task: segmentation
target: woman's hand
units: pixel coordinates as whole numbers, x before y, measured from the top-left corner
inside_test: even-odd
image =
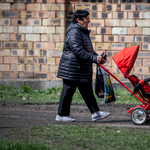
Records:
[[[105,64],[107,62],[107,58],[105,59],[102,58],[102,56],[97,56],[97,64],[102,63],[100,64]]]
[[[103,61],[103,60],[102,56],[97,56],[97,64],[98,64]]]

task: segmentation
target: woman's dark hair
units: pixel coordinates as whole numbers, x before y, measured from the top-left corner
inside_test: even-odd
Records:
[[[73,13],[72,22],[73,23],[78,23],[77,18],[81,19],[82,21],[84,17],[86,18],[89,14],[90,13],[86,10],[79,9],[77,10]]]

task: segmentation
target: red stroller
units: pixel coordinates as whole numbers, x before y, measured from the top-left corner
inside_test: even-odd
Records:
[[[144,104],[143,105],[139,105],[130,109],[127,113],[131,113],[130,116],[131,119],[133,123],[137,125],[141,125],[148,121],[149,120],[148,111],[149,109],[150,111],[150,87],[148,83],[150,80],[150,78],[142,80],[140,80],[137,76],[133,75],[129,75],[130,72],[133,66],[137,56],[139,49],[139,45],[136,46],[128,48],[125,48],[113,56],[113,59],[116,64],[125,77],[123,78],[128,78],[134,88],[134,90],[133,92],[125,85],[120,81],[104,67],[100,64],[99,65],[115,79],[131,93],[140,101]],[[138,93],[140,97],[139,97],[135,94]]]

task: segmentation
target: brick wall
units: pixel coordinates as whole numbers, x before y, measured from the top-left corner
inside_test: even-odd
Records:
[[[108,60],[105,65],[119,80],[124,80],[123,76],[112,60],[112,56],[124,48],[136,45],[140,45],[140,50],[136,61],[131,73],[138,76],[141,79],[149,77],[150,69],[150,43],[149,45],[150,37],[150,6],[149,1],[131,0],[128,1],[124,0],[107,0],[104,2],[101,0],[80,0],[78,3],[78,0],[0,0],[0,78],[5,78],[12,79],[10,78],[41,79],[55,80],[58,67],[65,37],[65,33],[71,21],[73,12],[77,9],[87,9],[90,13],[91,22],[89,26],[91,30],[91,39],[93,43],[93,46],[98,54],[102,54],[100,53],[105,50],[108,56]],[[94,64],[94,78],[95,76],[96,68]]]

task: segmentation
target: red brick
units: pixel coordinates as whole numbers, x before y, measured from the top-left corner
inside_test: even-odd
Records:
[[[48,43],[47,42],[43,43],[45,42],[35,42],[34,45],[34,49],[48,49]]]
[[[41,79],[39,78],[43,79],[47,79],[47,72],[41,72],[43,73],[39,72],[35,72],[34,75],[35,80],[36,78]]]
[[[25,41],[25,34],[10,34],[10,40],[15,41]]]
[[[20,11],[19,14],[19,18],[33,18],[33,11]],[[35,13],[35,12],[34,11],[34,13]]]
[[[121,50],[126,47],[125,43],[112,43],[111,46],[111,50]]]
[[[137,35],[142,34],[142,28],[136,27],[132,27],[134,28],[128,28],[128,34],[130,34]]]
[[[112,34],[112,28],[110,27],[97,27],[97,34]]]
[[[3,41],[9,41],[9,34],[0,34],[0,40]]]
[[[55,59],[57,58],[47,58],[47,64],[54,65],[55,65]]]
[[[33,72],[19,72],[19,78],[26,78],[24,79],[28,78],[31,78],[32,80],[33,76]]]
[[[55,64],[58,65],[59,65],[60,61],[60,58],[56,58],[55,60]]]
[[[41,68],[39,64],[36,64],[32,65],[26,65],[26,71],[32,72],[36,71],[40,71],[41,69],[39,68]]]
[[[3,11],[0,11],[0,18],[4,17],[3,16]]]
[[[14,10],[12,11],[16,10],[21,11],[21,10],[25,10],[25,4],[21,3],[15,3],[11,5],[11,10]]]
[[[127,14],[128,16],[127,12],[113,12],[113,18],[116,19],[127,19],[128,18]]]
[[[19,63],[22,64],[33,64],[34,63],[33,59],[34,61],[33,57],[19,57]]]
[[[109,43],[96,43],[96,50],[106,50],[107,48],[107,50],[111,48],[111,44]]]
[[[26,52],[26,56],[38,56],[39,58],[40,54],[40,49],[33,49],[35,50],[31,49],[27,49]]]
[[[149,67],[141,66],[143,67],[134,67],[134,73],[139,74],[143,74],[141,75],[145,74],[149,74],[149,70],[150,72]]]
[[[55,3],[55,0],[47,0],[47,3]]]
[[[29,10],[27,11],[32,10],[30,11],[37,10],[38,11],[39,10],[40,12],[41,8],[41,4],[26,4],[26,10]]]
[[[4,42],[4,48],[18,48],[18,43],[16,42]]]
[[[0,48],[3,48],[3,42],[0,42]]]
[[[48,49],[55,49],[55,43],[48,43]]]
[[[109,18],[109,19],[113,18],[113,13],[111,12],[98,12],[97,16],[99,20],[100,19],[104,19],[107,18],[105,19]]]
[[[57,73],[58,69],[58,65],[50,65],[50,72]]]
[[[137,19],[141,18],[142,20],[143,16],[143,12],[128,12],[128,18],[131,19]]]
[[[4,77],[3,72],[0,72],[0,79],[2,79]]]
[[[121,4],[121,11],[136,11],[136,5],[134,4]]]
[[[32,49],[33,47],[33,42],[19,42],[19,50],[20,48],[23,49]]]
[[[56,73],[54,73],[48,72],[47,75],[47,79],[50,80],[55,80],[56,78]],[[57,78],[57,80],[60,80],[60,78]]]
[[[135,41],[134,36],[126,36],[120,35],[119,38],[119,42],[121,42],[134,43]]]
[[[27,25],[32,26],[40,26],[41,24],[41,19],[27,19]]]
[[[3,62],[3,57],[0,56],[0,64],[4,63]]]
[[[65,3],[66,0],[56,0],[56,3]],[[52,2],[55,3],[55,2]],[[54,1],[54,0],[53,0]]]
[[[4,63],[13,64],[19,63],[18,62],[18,57],[4,57]]]
[[[0,49],[0,56],[10,56],[10,49]]]
[[[0,64],[0,71],[10,71],[10,66],[7,64]]]
[[[0,10],[10,10],[10,3],[0,3]]]
[[[120,20],[118,19],[105,19],[105,26],[110,26],[108,27],[112,26],[110,27],[116,26],[120,26]]]
[[[41,65],[41,72],[49,72],[50,70],[50,66],[48,65]]]
[[[12,25],[15,26],[23,26],[21,25],[25,26],[26,24],[26,19],[12,19]]]
[[[89,25],[89,27],[104,27],[104,20],[99,20],[101,19],[98,20],[94,19],[96,20],[92,19],[91,20],[91,21]]]
[[[34,57],[34,64],[47,64],[47,58],[45,57]]]
[[[4,17],[9,18],[18,18],[19,14],[19,12],[17,11],[4,11],[4,15],[3,13]]]
[[[143,66],[150,66],[150,59],[143,59]]]
[[[11,56],[25,56],[25,49],[11,49]]]
[[[18,78],[18,72],[4,72],[4,78],[12,79],[17,78]]]
[[[142,66],[142,59],[136,59],[134,67],[135,66]]]
[[[47,13],[49,12],[45,11],[35,11],[34,14],[34,18],[47,18]]]
[[[5,25],[8,26],[6,25],[10,26],[10,19],[8,18],[0,18],[0,25]]]
[[[75,11],[75,4],[66,4],[66,11]]]
[[[11,67],[11,71],[25,71],[25,65],[23,64],[12,64]]]
[[[104,42],[119,42],[119,38],[118,35],[104,35]]]

